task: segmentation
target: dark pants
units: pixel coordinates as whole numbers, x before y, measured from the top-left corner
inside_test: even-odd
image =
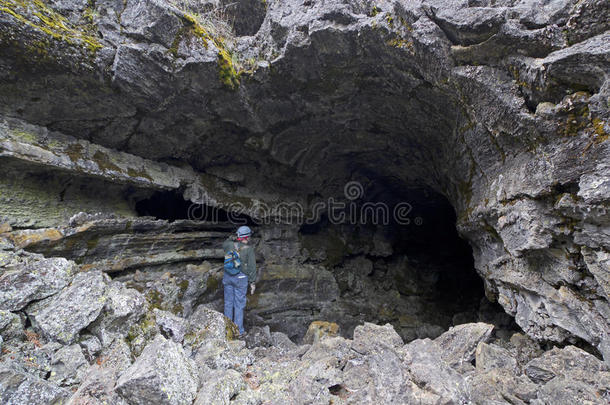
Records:
[[[224,295],[224,313],[226,317],[230,319],[238,326],[240,334],[244,334],[243,320],[246,303],[246,296],[248,284],[247,276],[241,272],[236,275],[232,276],[225,272],[223,277]]]

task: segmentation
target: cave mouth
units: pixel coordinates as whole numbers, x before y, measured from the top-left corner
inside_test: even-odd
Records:
[[[253,225],[254,221],[250,216],[238,213],[229,212],[219,207],[195,203],[185,200],[181,191],[157,191],[147,198],[136,201],[135,206],[135,210],[138,215],[142,217],[146,216],[171,222],[179,220],[187,220],[204,221],[214,223],[233,223],[239,225]]]
[[[409,202],[408,220],[397,221],[392,215],[386,224],[371,223],[371,217],[355,215],[356,222],[336,223],[326,214],[317,222],[300,225],[297,240],[281,240],[299,247],[296,262],[321,266],[331,273],[336,282],[337,294],[329,296],[316,285],[310,290],[300,284],[293,286],[290,280],[266,279],[259,280],[258,289],[264,296],[266,291],[273,292],[274,298],[249,300],[245,326],[269,325],[272,330],[283,332],[295,341],[301,341],[310,323],[316,319],[339,323],[341,336],[351,337],[355,327],[364,322],[391,323],[405,341],[427,337],[434,338],[452,326],[464,323],[481,321],[496,324],[498,330],[513,331],[518,330],[512,318],[505,313],[499,305],[489,302],[485,296],[483,279],[476,273],[471,246],[457,233],[455,209],[446,198],[428,187],[405,188],[398,193],[386,190],[378,193],[370,192],[371,198],[353,203],[361,214],[363,204],[374,202],[386,204],[392,214],[399,203]],[[199,220],[217,223],[247,224],[259,227],[256,220],[246,215],[231,213],[217,207],[193,204],[184,200],[180,191],[160,191],[136,202],[135,208],[139,216],[149,216],[168,221]],[[222,310],[222,291],[205,293],[201,300]],[[260,268],[265,271],[266,252],[271,247],[265,246],[257,254]],[[289,304],[283,310],[277,308],[285,298]],[[311,296],[321,297],[319,302],[311,302]]]
[[[456,226],[456,212],[447,198],[427,187],[405,188],[398,193],[384,192],[376,194],[375,201],[388,204],[390,213],[400,203],[408,202],[410,209],[406,220],[393,218],[384,225],[366,223],[366,218],[359,224],[335,225],[326,216],[319,223],[303,225],[299,231],[304,239],[327,240],[336,245],[339,239],[344,246],[326,252],[325,263],[331,267],[339,285],[340,296],[331,306],[331,310],[322,310],[320,315],[340,324],[342,335],[350,337],[355,327],[364,321],[380,324],[391,323],[405,341],[427,337],[434,338],[452,326],[464,323],[481,321],[496,324],[497,330],[509,333],[518,330],[514,321],[500,306],[487,300],[482,279],[475,269],[473,254],[470,244],[459,236]],[[340,259],[336,250],[342,250]],[[371,203],[370,199],[361,204]],[[310,241],[309,246],[316,244]]]

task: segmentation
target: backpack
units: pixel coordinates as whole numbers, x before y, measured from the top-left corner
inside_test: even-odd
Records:
[[[224,260],[224,271],[233,276],[238,274],[241,269],[241,261],[239,255],[239,249],[235,243],[236,250],[226,252]]]

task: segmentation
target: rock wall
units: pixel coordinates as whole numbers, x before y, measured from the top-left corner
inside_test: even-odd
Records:
[[[145,194],[161,189],[179,189],[187,199],[225,207],[237,200],[256,218],[257,203],[298,202],[309,208],[315,201],[341,197],[345,183],[351,179],[389,189],[394,200],[407,199],[412,186],[425,187],[445,195],[457,212],[459,232],[472,244],[476,266],[490,299],[497,300],[527,334],[539,340],[559,343],[582,339],[598,349],[607,360],[610,353],[608,290],[608,203],[610,196],[608,153],[608,6],[602,1],[376,1],[267,1],[260,29],[243,28],[250,36],[226,38],[187,11],[161,1],[5,1],[0,10],[0,112],[3,116],[1,162],[13,166],[4,156],[26,162],[27,174],[37,163],[67,173],[112,182],[104,199],[93,199],[97,185],[77,196],[84,208],[134,215],[130,197],[115,198],[125,186]],[[17,227],[47,227],[69,218],[70,204],[58,209],[57,192],[27,191],[39,184],[28,174],[24,186],[1,212]],[[41,143],[35,139],[15,140],[14,128],[35,125],[35,134],[61,137],[58,143]],[[34,194],[41,197],[29,221],[21,206]],[[61,174],[53,175],[48,184],[61,183]],[[93,153],[82,157],[72,146]]]

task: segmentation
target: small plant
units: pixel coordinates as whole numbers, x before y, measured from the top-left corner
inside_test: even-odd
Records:
[[[173,5],[185,13],[185,18],[192,24],[191,31],[203,40],[207,49],[207,42],[211,40],[218,50],[218,71],[221,82],[229,89],[235,90],[239,87],[241,74],[245,72],[251,72],[255,64],[249,64],[248,61],[242,60],[234,50],[236,41],[233,29],[234,20],[227,11],[228,7],[233,6],[233,3],[220,7],[214,7],[196,0],[169,0]],[[177,39],[170,50],[172,54],[177,55],[177,49],[180,38]]]
[[[33,343],[35,347],[39,348],[43,346],[42,345],[39,339],[39,335],[36,333],[32,331],[26,330],[25,333],[26,338],[29,342]]]

